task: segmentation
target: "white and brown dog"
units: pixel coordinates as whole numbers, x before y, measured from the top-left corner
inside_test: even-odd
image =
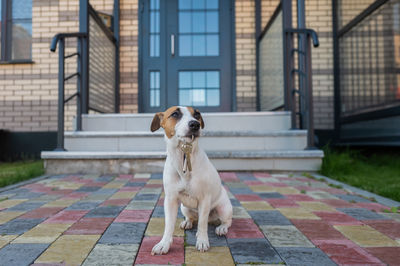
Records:
[[[196,248],[203,252],[209,249],[209,243],[207,230],[208,226],[208,222],[213,222],[219,219],[221,223],[215,230],[216,235],[225,235],[232,222],[232,206],[227,193],[223,187],[218,173],[209,160],[206,154],[198,145],[198,139],[200,135],[200,131],[204,128],[204,122],[199,111],[189,107],[174,106],[168,109],[164,112],[157,113],[154,117],[151,126],[152,133],[162,127],[165,132],[165,138],[167,145],[167,155],[163,175],[163,183],[165,194],[164,204],[165,220],[165,228],[163,236],[160,242],[153,247],[152,254],[165,254],[168,252],[173,240],[173,234],[177,216],[178,207],[180,202],[182,213],[186,218],[179,226],[183,229],[191,229],[194,221],[198,221]]]

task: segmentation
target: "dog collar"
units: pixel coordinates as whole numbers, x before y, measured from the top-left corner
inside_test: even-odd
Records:
[[[187,142],[179,141],[179,146],[183,153],[183,173],[186,173],[187,171],[191,172],[192,170],[191,159],[191,155],[193,147],[192,143],[194,142],[194,137],[192,134],[192,140],[191,142]]]

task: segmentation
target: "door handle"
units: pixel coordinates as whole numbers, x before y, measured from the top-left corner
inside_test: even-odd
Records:
[[[173,34],[171,34],[171,55],[174,56],[175,54],[175,35]]]

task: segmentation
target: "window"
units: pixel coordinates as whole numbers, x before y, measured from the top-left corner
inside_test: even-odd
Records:
[[[0,61],[6,62],[31,61],[32,39],[32,0],[0,0],[0,43],[1,41],[0,50],[1,54]]]

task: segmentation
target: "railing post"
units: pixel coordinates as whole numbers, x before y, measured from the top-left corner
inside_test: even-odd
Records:
[[[311,39],[309,35],[305,34],[306,39],[307,37],[306,48],[306,54],[305,58],[306,62],[307,73],[306,80],[306,100],[307,120],[306,118],[307,124],[307,148],[305,149],[315,149],[314,142],[314,131],[313,108],[313,96],[312,73],[312,69],[311,46]]]
[[[114,37],[116,41],[115,44],[115,97],[115,101],[114,99],[115,107],[115,113],[119,113],[120,109],[119,107],[120,103],[120,92],[119,87],[120,83],[120,79],[119,72],[120,74],[119,61],[119,56],[120,34],[120,28],[119,24],[120,20],[120,4],[119,0],[114,0],[114,13],[113,11],[114,23],[113,27],[114,33]]]
[[[298,103],[299,107],[298,107],[300,115],[299,120],[299,128],[303,129],[306,123],[306,118],[302,115],[305,111],[307,107],[306,104],[307,85],[306,76],[304,75],[306,71],[306,62],[305,54],[301,54],[306,52],[308,39],[308,35],[299,33],[298,36],[298,68],[299,72],[298,79],[299,100]],[[305,17],[305,5],[304,0],[297,0],[297,28],[302,29],[306,28]]]
[[[59,62],[58,85],[58,122],[57,143],[57,147],[54,151],[65,151],[64,146],[64,80],[65,76],[64,69],[64,58],[65,52],[64,54],[65,44],[65,39],[61,38],[59,42]]]
[[[83,37],[78,37],[77,40],[78,49],[77,70],[78,75],[77,80],[77,104],[76,125],[76,130],[81,132],[82,128],[82,56],[81,52],[80,47],[82,47],[82,43]]]

